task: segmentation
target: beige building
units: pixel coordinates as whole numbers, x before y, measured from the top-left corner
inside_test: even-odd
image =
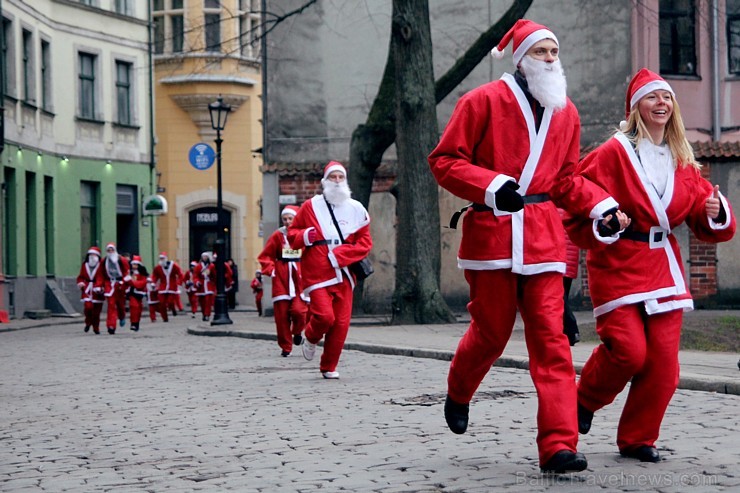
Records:
[[[203,251],[215,249],[216,234],[217,163],[206,169],[198,169],[189,162],[189,150],[198,143],[207,143],[215,150],[216,131],[212,130],[208,106],[220,96],[232,107],[222,138],[222,191],[226,225],[225,259],[233,258],[240,270],[240,281],[244,287],[254,274],[255,258],[263,246],[260,231],[261,162],[262,130],[261,79],[258,34],[260,19],[259,0],[153,0],[153,4],[156,156],[159,192],[168,200],[168,213],[159,219],[159,248],[186,268],[190,260],[199,258]]]

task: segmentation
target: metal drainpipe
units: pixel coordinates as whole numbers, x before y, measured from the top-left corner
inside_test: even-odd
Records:
[[[147,0],[148,16],[148,50],[149,80],[149,112],[150,140],[149,144],[150,150],[150,194],[157,194],[156,183],[155,137],[154,114],[154,81],[153,58],[153,27],[152,0]],[[150,220],[149,224],[151,239],[151,251],[152,259],[156,259],[157,244],[156,240],[157,238],[155,224],[156,220],[156,216],[150,216]]]
[[[718,142],[721,137],[720,106],[720,87],[719,48],[718,8],[718,0],[711,0],[710,4],[711,14],[712,44],[711,46],[712,54],[712,137],[713,141]]]

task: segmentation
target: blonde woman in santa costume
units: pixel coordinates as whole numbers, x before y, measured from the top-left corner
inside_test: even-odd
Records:
[[[561,473],[586,469],[586,456],[577,452],[576,385],[568,338],[563,332],[563,275],[566,269],[565,233],[557,207],[581,216],[599,219],[618,204],[600,188],[573,174],[580,153],[580,121],[576,108],[567,97],[565,78],[559,59],[559,45],[556,36],[544,26],[528,20],[519,20],[498,44],[493,56],[503,56],[503,50],[512,41],[515,72],[471,91],[459,100],[439,143],[428,159],[438,184],[458,196],[473,203],[464,217],[458,264],[470,286],[471,324],[458,345],[448,373],[448,394],[444,410],[448,427],[459,435],[468,429],[469,404],[480,383],[504,350],[512,332],[518,309],[524,322],[531,376],[538,394],[537,439],[540,468],[546,472]]]
[[[91,246],[86,253],[85,259],[81,266],[79,274],[77,278],[77,284],[81,291],[81,300],[84,306],[85,325],[84,332],[88,332],[92,326],[94,334],[99,334],[100,316],[105,299],[102,286],[101,254],[100,249],[96,246]]]
[[[688,141],[674,92],[669,84],[658,75],[643,68],[633,78],[628,87],[626,99],[626,120],[614,136],[586,157],[579,167],[579,174],[598,184],[611,193],[620,205],[620,223],[629,227],[615,234],[603,231],[599,223],[575,219],[566,220],[572,240],[588,249],[587,261],[589,283],[601,344],[594,351],[584,367],[578,386],[578,415],[580,433],[588,433],[595,412],[612,402],[631,380],[630,388],[617,430],[617,445],[622,455],[646,462],[657,462],[661,459],[656,446],[662,419],[679,381],[679,344],[683,312],[694,308],[686,282],[678,243],[672,231],[685,222],[699,240],[714,243],[731,240],[737,225],[729,203],[716,186],[703,178]]]
[[[317,344],[324,338],[324,347],[319,369],[325,379],[339,379],[337,367],[350,324],[355,278],[348,267],[366,257],[372,248],[369,215],[361,203],[351,198],[351,192],[346,179],[346,170],[340,162],[332,161],[325,166],[322,182],[322,193],[305,202],[299,210],[288,231],[290,244],[295,249],[303,249],[301,261],[304,294],[310,297],[309,319],[304,332],[302,352],[305,359],[310,360],[314,358]],[[330,207],[341,231],[336,228],[330,212]]]
[[[272,300],[277,333],[278,344],[281,349],[281,356],[286,357],[291,354],[293,345],[299,345],[302,340],[302,332],[306,323],[307,307],[306,303],[303,299],[300,263],[302,251],[292,249],[288,240],[287,231],[298,211],[298,206],[288,205],[282,210],[281,219],[283,225],[269,237],[262,251],[257,258],[261,266],[261,273],[271,277],[272,283]]]

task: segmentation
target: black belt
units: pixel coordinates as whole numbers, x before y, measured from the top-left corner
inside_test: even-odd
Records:
[[[456,211],[450,219],[449,228],[452,229],[456,229],[460,216],[471,207],[476,212],[493,212],[492,208],[484,204],[472,203]],[[549,194],[545,193],[540,193],[538,194],[534,194],[522,196],[523,201],[523,205],[547,202],[551,200]]]
[[[322,240],[318,240],[314,242],[310,245],[309,246],[329,245],[333,244],[338,245],[341,243],[338,239],[330,240],[324,239]]]
[[[279,261],[288,263],[291,262],[300,262],[300,258],[296,259],[288,259],[278,258]]]
[[[651,242],[651,233],[647,233],[635,231],[630,229],[627,229],[620,234],[620,238],[625,239],[642,242],[649,243]],[[652,242],[656,243],[660,243],[665,239],[666,235],[666,231],[660,230],[652,232]]]

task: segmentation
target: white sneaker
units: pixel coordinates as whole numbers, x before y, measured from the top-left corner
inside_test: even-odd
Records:
[[[313,360],[315,353],[317,344],[310,343],[304,336],[301,347],[302,353],[305,359],[309,361]]]
[[[322,372],[323,377],[326,379],[339,379],[339,372],[335,371],[324,371],[326,372]]]

